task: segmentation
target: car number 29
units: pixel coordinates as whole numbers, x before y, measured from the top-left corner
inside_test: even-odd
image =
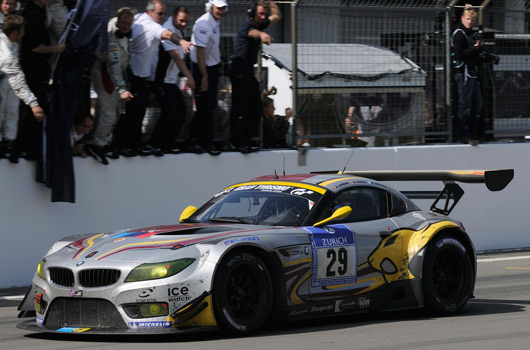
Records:
[[[317,277],[319,280],[326,279],[330,279],[355,276],[356,272],[355,266],[356,260],[354,246],[344,246],[342,247],[333,247],[321,248],[317,250],[319,265],[318,263]]]

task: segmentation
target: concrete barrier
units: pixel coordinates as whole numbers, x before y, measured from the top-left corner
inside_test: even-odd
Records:
[[[4,159],[0,160],[0,229],[2,240],[0,247],[0,288],[28,285],[39,261],[54,241],[70,234],[104,232],[120,229],[176,223],[181,211],[188,205],[200,205],[218,191],[231,184],[265,174],[300,173],[322,170],[340,170],[344,168],[362,170],[447,169],[488,169],[515,168],[515,178],[503,192],[490,192],[482,184],[461,184],[466,193],[450,216],[463,221],[478,250],[492,250],[530,247],[530,236],[526,228],[528,214],[527,203],[530,193],[529,177],[530,173],[530,143],[497,144],[492,143],[475,146],[461,145],[441,145],[343,149],[310,149],[305,153],[294,150],[280,150],[264,151],[248,155],[227,152],[217,157],[191,154],[167,155],[161,158],[151,157],[121,158],[104,167],[91,158],[75,160],[77,203],[50,203],[50,190],[34,181],[35,163],[23,160],[16,166]],[[443,184],[437,183],[404,183],[388,183],[401,190],[442,190]],[[426,210],[432,201],[415,201]]]

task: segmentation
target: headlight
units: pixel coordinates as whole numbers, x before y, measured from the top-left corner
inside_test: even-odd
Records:
[[[159,263],[151,263],[143,264],[133,269],[129,274],[125,280],[125,282],[131,282],[148,280],[159,279],[169,277],[174,275],[180,272],[192,264],[196,259],[190,258],[185,258],[172,261]]]
[[[39,263],[37,269],[37,274],[41,279],[46,280],[45,271],[44,267],[46,262],[46,259],[42,259]]]

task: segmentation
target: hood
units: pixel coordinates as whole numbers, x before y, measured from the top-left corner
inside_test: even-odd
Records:
[[[80,260],[138,262],[155,262],[175,258],[175,251],[187,247],[200,243],[215,244],[222,240],[237,236],[255,235],[266,231],[277,230],[279,227],[267,227],[252,225],[200,224],[180,224],[178,225],[156,226],[144,228],[123,230],[107,233],[84,236],[61,249],[47,258],[52,261],[57,259]]]

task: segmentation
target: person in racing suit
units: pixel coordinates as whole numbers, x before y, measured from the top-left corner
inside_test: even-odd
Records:
[[[129,101],[133,96],[128,89],[126,78],[126,73],[129,60],[129,48],[132,24],[134,19],[134,13],[131,8],[125,7],[118,10],[116,17],[111,19],[108,26],[108,51],[97,53],[97,57],[91,73],[92,77],[93,86],[98,96],[98,102],[96,112],[97,125],[95,129],[91,145],[87,147],[86,152],[102,164],[108,164],[105,147],[110,143],[110,137],[117,122],[119,115],[119,101]]]
[[[20,66],[18,58],[19,47],[19,43],[24,34],[24,18],[17,15],[9,15],[5,18],[0,37],[0,74],[4,76],[0,89],[2,92],[2,98],[15,99],[18,107],[18,99],[10,96],[11,92],[27,104],[31,109],[37,121],[41,121],[44,117],[44,113],[36,98],[27,85],[24,74]],[[16,139],[18,126],[18,110],[6,112],[5,108],[0,111],[0,138],[5,147],[2,147],[9,159],[13,163],[18,163],[18,155],[14,150],[14,140]]]

